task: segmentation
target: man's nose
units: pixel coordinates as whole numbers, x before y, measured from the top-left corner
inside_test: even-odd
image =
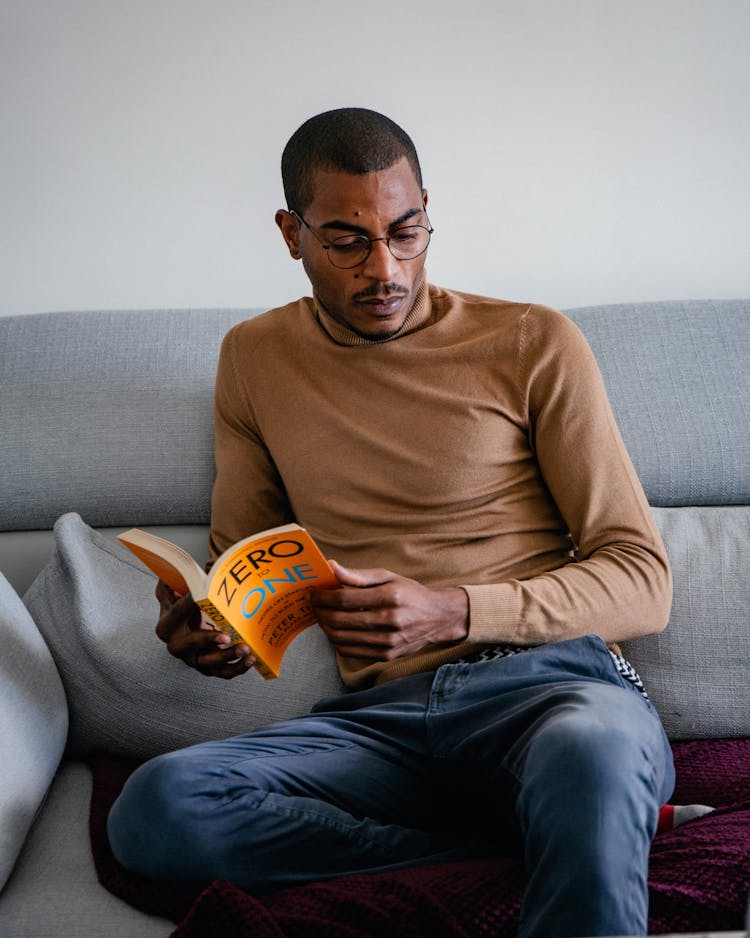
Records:
[[[395,258],[390,251],[385,239],[379,239],[372,242],[370,254],[363,264],[363,274],[367,277],[383,282],[395,280],[398,272],[400,261]]]

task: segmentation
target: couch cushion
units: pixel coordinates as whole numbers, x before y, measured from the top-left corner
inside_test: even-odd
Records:
[[[67,514],[55,524],[55,553],[25,595],[25,602],[50,647],[64,683],[70,710],[69,750],[77,755],[99,752],[143,758],[192,743],[247,732],[258,726],[306,712],[319,697],[343,692],[331,646],[316,626],[299,636],[285,655],[280,679],[265,682],[254,670],[229,682],[200,675],[169,655],[154,631],[159,608],[154,596],[155,579],[126,549],[110,537],[90,529],[77,514]]]
[[[665,632],[626,643],[624,650],[641,675],[671,739],[750,736],[750,684],[747,667],[750,656],[750,506],[725,507],[657,508],[653,512],[667,548],[674,576],[674,600],[669,624]]]
[[[620,429],[650,503],[656,506],[750,504],[750,299],[738,300],[701,300],[622,304],[567,310],[567,314],[582,328],[598,360]]]
[[[77,311],[0,318],[0,347],[9,352],[0,359],[3,406],[0,410],[0,472],[5,493],[0,505],[0,530],[47,529],[61,513],[76,510],[93,526],[207,523],[213,471],[211,413],[215,369],[221,338],[230,326],[258,310],[202,310]],[[750,300],[697,300],[610,305],[567,310],[567,314],[581,326],[597,356],[622,433],[652,505],[750,504]],[[169,415],[169,445],[165,445],[165,415]]]
[[[175,928],[168,918],[138,910],[112,895],[99,883],[93,859],[89,834],[89,819],[92,784],[90,768],[81,762],[65,760],[52,785],[44,808],[29,834],[14,871],[0,900],[0,934],[5,938],[145,938],[167,938]]]
[[[3,497],[0,501],[0,530],[49,529],[60,514],[75,510],[94,526],[207,523],[213,473],[212,407],[216,364],[222,337],[231,325],[251,315],[249,310],[162,310],[71,312],[0,317],[0,380],[4,397],[0,413],[0,476],[3,480]]]
[[[62,684],[56,668],[42,637],[20,599],[0,573],[0,737],[0,891],[8,878],[34,818],[56,771],[65,745],[68,726],[68,711]]]

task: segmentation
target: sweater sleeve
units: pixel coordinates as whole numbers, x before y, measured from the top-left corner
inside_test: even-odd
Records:
[[[666,553],[647,501],[617,427],[597,363],[583,335],[572,322],[560,314],[532,307],[521,322],[518,345],[517,382],[521,411],[526,415],[530,444],[536,456],[542,477],[571,537],[571,562],[542,575],[494,584],[464,585],[470,601],[469,640],[479,642],[510,642],[522,645],[539,644],[594,633],[611,643],[663,630],[668,621],[673,586]]]
[[[275,464],[256,426],[250,397],[248,376],[252,368],[251,350],[244,343],[240,352],[242,329],[241,325],[231,330],[224,339],[219,359],[215,392],[214,421],[216,475],[211,498],[211,522],[209,538],[209,566],[225,550],[239,540],[260,531],[294,520],[285,489]]]

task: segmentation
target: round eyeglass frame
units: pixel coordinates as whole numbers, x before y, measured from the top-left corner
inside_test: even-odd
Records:
[[[369,257],[372,251],[372,244],[378,241],[384,241],[391,255],[397,260],[401,261],[412,260],[422,255],[429,246],[434,228],[421,225],[403,225],[398,228],[390,236],[371,239],[364,235],[354,235],[345,237],[355,237],[361,239],[365,252],[364,256],[353,263],[343,265],[335,262],[330,249],[336,246],[336,239],[332,242],[326,243],[319,237],[299,212],[293,209],[289,209],[290,214],[298,218],[308,230],[326,253],[331,264],[338,269],[351,269],[364,263]],[[407,257],[399,257],[393,250],[390,243],[392,238],[403,228],[420,228],[427,232],[427,241],[424,247],[415,254]]]

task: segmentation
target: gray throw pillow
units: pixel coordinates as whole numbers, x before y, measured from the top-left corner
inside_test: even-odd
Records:
[[[0,891],[8,879],[27,834],[58,767],[65,745],[68,727],[68,712],[62,684],[47,646],[23,604],[4,576],[0,574],[0,773]]]
[[[671,739],[750,736],[750,682],[747,671],[750,658],[750,508],[745,506],[654,508],[654,513],[670,559],[674,580],[674,596],[670,623],[663,633],[624,643],[624,651],[640,675]]]
[[[63,680],[70,708],[69,751],[77,756],[97,752],[143,758],[198,742],[235,735],[308,711],[319,698],[344,692],[330,644],[318,627],[311,627],[293,642],[285,657],[280,678],[265,682],[255,670],[228,681],[202,676],[171,656],[154,632],[159,609],[154,594],[156,580],[118,541],[87,526],[76,513],[63,515],[55,525],[55,553],[25,595],[25,603],[46,639]]]

